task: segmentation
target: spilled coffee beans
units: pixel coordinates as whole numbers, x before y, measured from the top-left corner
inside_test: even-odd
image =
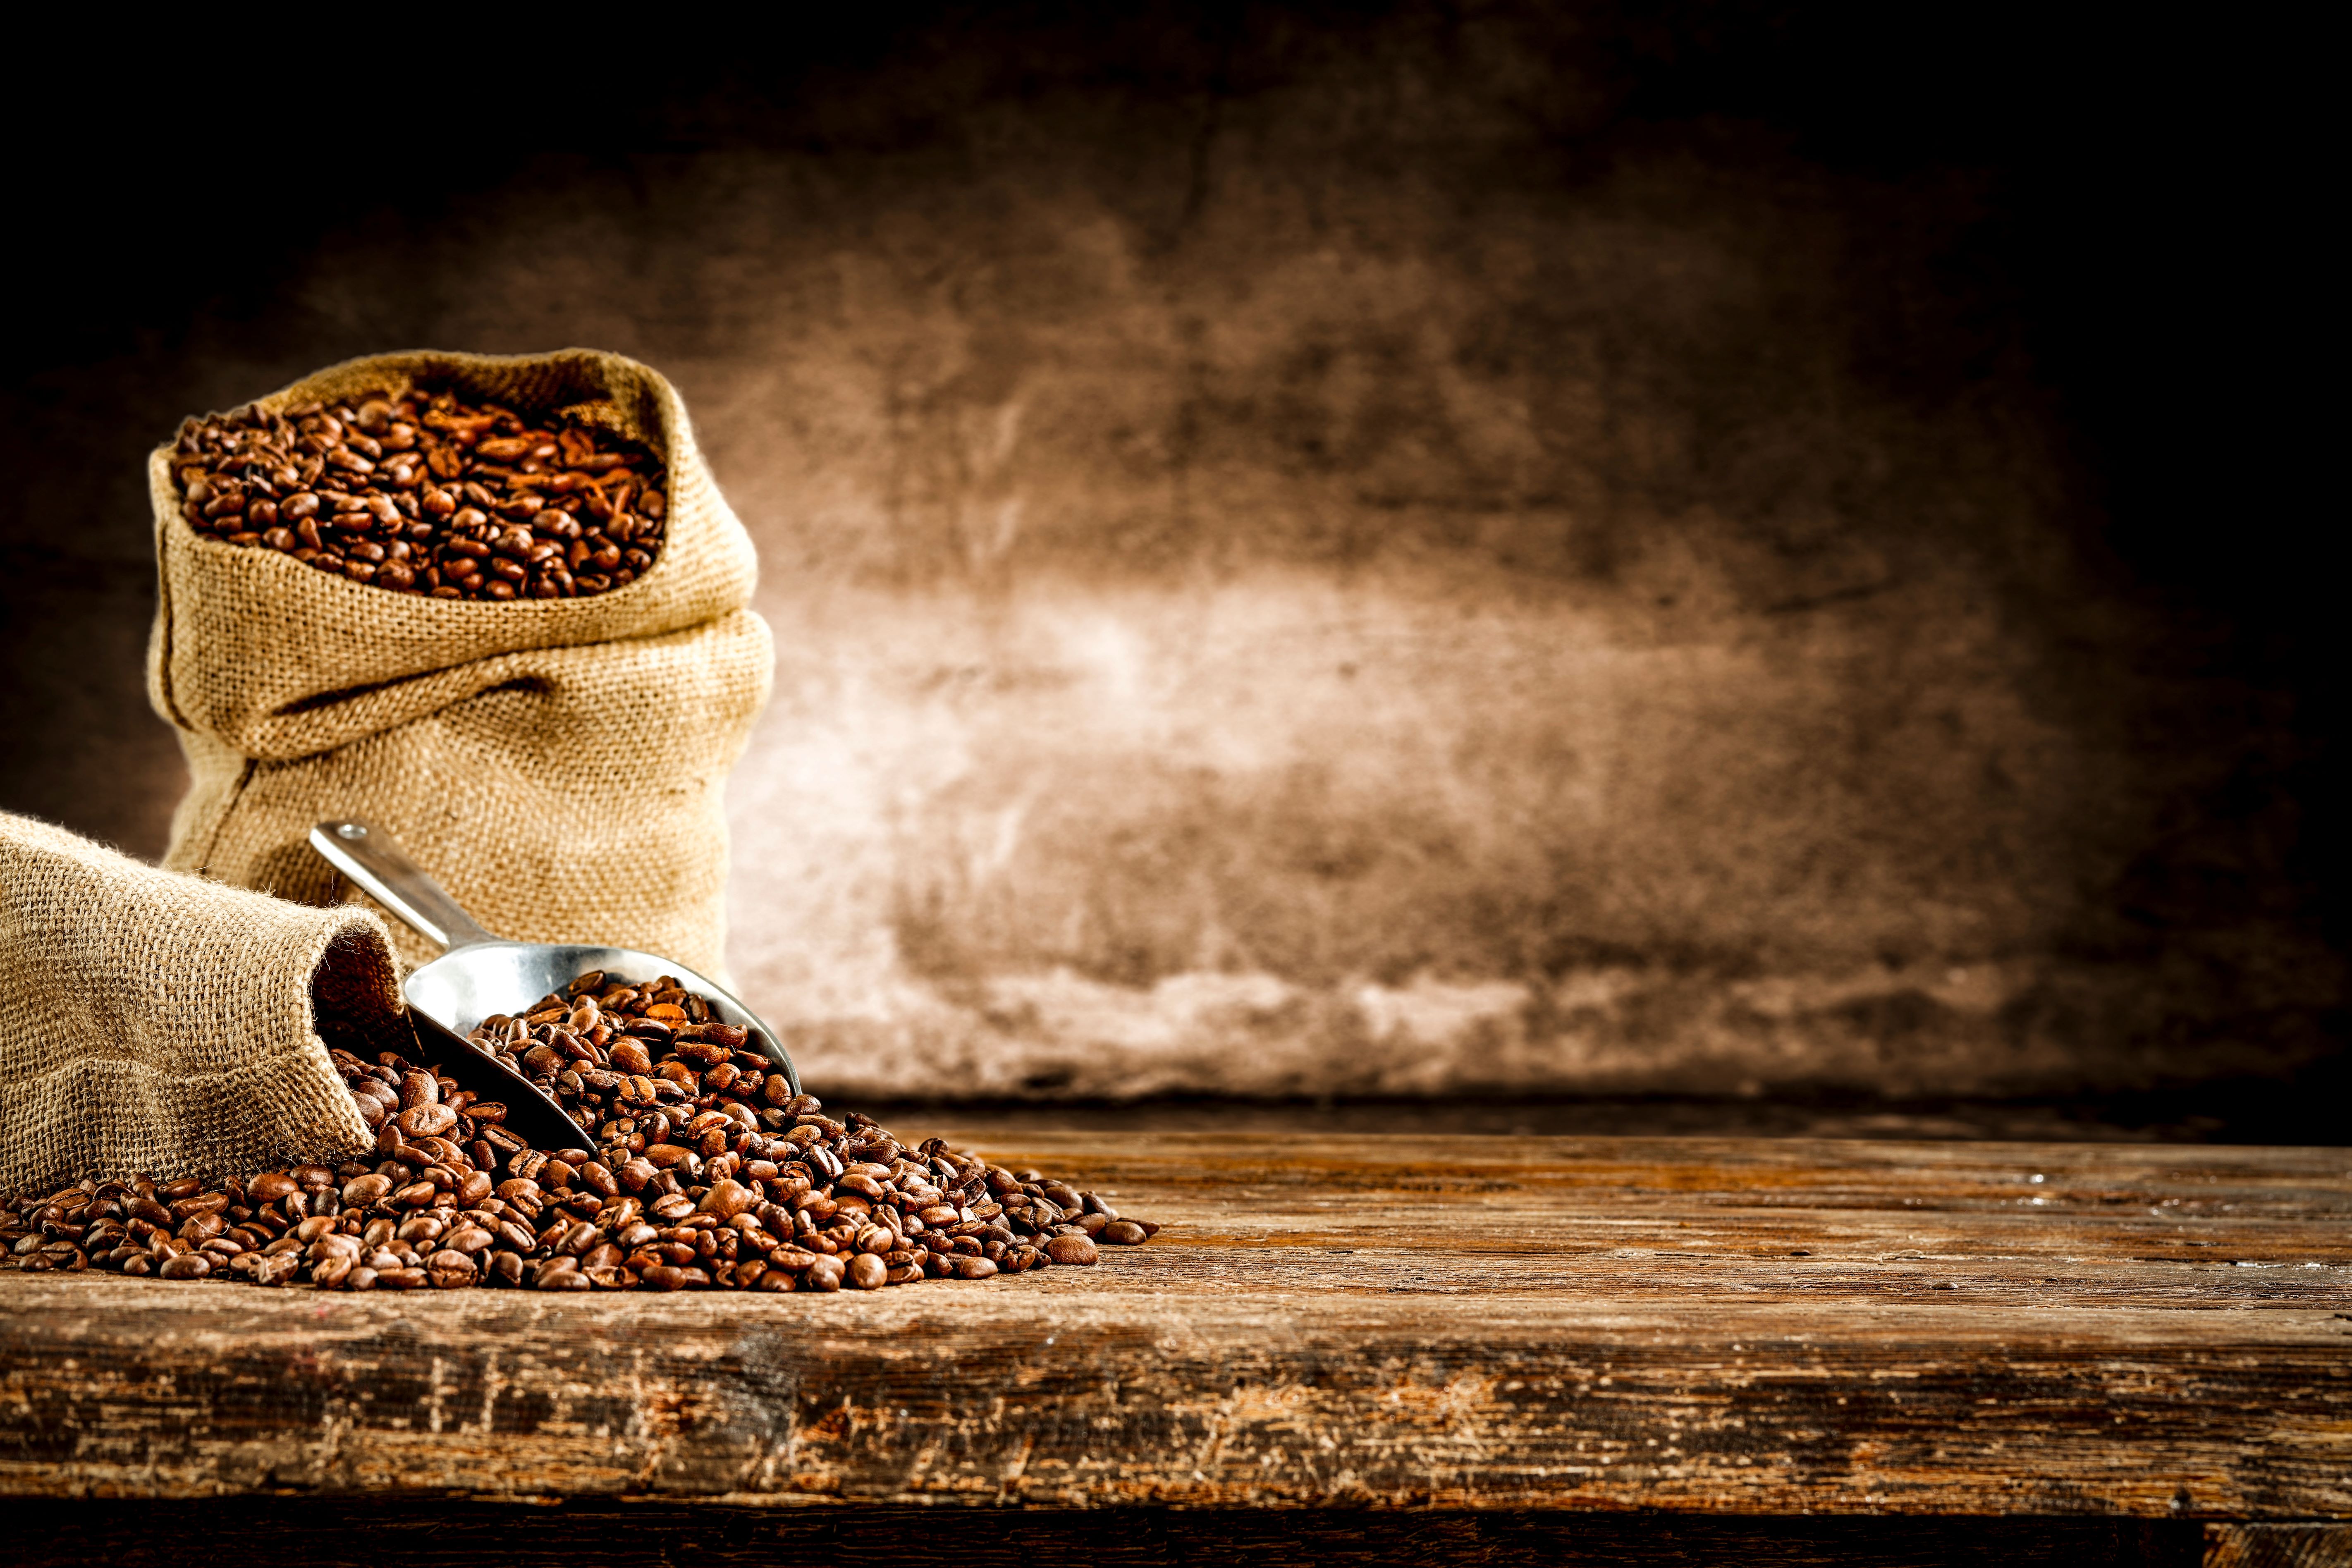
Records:
[[[1097,1262],[1098,1244],[1136,1245],[1159,1229],[1036,1171],[1008,1171],[933,1139],[909,1149],[867,1116],[828,1117],[815,1096],[794,1095],[745,1032],[716,1019],[707,1001],[665,975],[643,985],[593,973],[515,1016],[487,1019],[473,1037],[538,1082],[596,1134],[600,1149],[538,1150],[505,1129],[506,1109],[391,1052],[370,1063],[340,1049],[330,1053],[377,1139],[374,1162],[298,1165],[223,1181],[84,1181],[57,1193],[0,1204],[0,1269],[80,1271],[354,1290],[503,1287],[575,1291],[641,1289],[833,1292]]]
[[[588,424],[534,423],[498,405],[467,403],[452,391],[415,388],[268,412],[257,405],[184,423],[170,462],[188,526],[232,545],[275,550],[321,571],[392,591],[457,599],[572,598],[625,587],[650,568],[660,551],[668,507],[662,460],[644,446]]]
[[[745,1030],[719,1020],[707,1001],[667,975],[643,984],[593,972],[515,1016],[493,1016],[472,1032],[474,1044],[506,1059],[596,1135],[599,1163],[632,1193],[676,1183],[699,1203],[708,1193],[732,1228],[757,1242],[761,1232],[794,1251],[841,1260],[850,1284],[865,1288],[930,1278],[979,1279],[1046,1265],[1095,1262],[1094,1237],[1144,1241],[1158,1226],[1122,1219],[1102,1198],[1028,1172],[990,1167],[934,1140],[910,1151],[871,1119],[855,1112],[829,1119],[814,1096],[796,1095]],[[723,1237],[718,1238],[719,1262],[740,1261]],[[694,1269],[709,1261],[708,1253],[673,1262]]]

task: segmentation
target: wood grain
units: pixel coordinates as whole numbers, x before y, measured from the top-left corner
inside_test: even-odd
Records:
[[[2324,1150],[1677,1140],[1420,1138],[1403,1116],[1394,1137],[1339,1139],[948,1129],[950,1138],[1068,1174],[1169,1229],[1094,1269],[835,1297],[341,1296],[52,1276],[0,1275],[0,1492],[194,1499],[281,1491],[772,1503],[989,1503],[2091,1516],[2289,1522],[2352,1518],[2352,1155]]]

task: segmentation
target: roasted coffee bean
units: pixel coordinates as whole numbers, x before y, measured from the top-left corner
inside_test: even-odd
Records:
[[[385,1196],[392,1189],[394,1184],[390,1177],[380,1173],[372,1173],[351,1180],[342,1189],[342,1197],[345,1204],[354,1207],[363,1207]]]
[[[1045,1247],[1045,1255],[1055,1264],[1069,1265],[1092,1265],[1097,1262],[1099,1255],[1095,1241],[1082,1233],[1074,1235],[1056,1235],[1047,1240]]]
[[[301,1265],[301,1259],[293,1253],[265,1254],[247,1254],[236,1259],[237,1272],[249,1279],[251,1283],[265,1287],[283,1286],[292,1280]]]
[[[258,405],[184,424],[171,462],[191,528],[234,547],[267,549],[380,589],[448,598],[576,597],[613,591],[650,569],[660,549],[667,507],[663,463],[650,448],[590,424],[534,424],[510,409],[467,401],[446,387],[389,388],[361,399],[262,410]],[[319,530],[323,520],[345,543],[331,551]],[[490,533],[493,514],[527,526]]]
[[[463,1252],[451,1248],[434,1252],[425,1264],[432,1285],[441,1289],[455,1289],[475,1283],[477,1271],[472,1258]]]
[[[458,1120],[457,1113],[444,1105],[427,1102],[415,1105],[401,1112],[395,1121],[404,1133],[412,1138],[437,1136],[450,1131]]]
[[[911,1151],[863,1115],[835,1120],[767,1068],[757,1042],[666,975],[643,985],[600,973],[476,1030],[476,1044],[537,1075],[596,1136],[597,1149],[534,1150],[492,1120],[504,1113],[432,1070],[388,1054],[373,1064],[331,1050],[355,1102],[384,1114],[373,1161],[294,1166],[219,1182],[97,1183],[0,1204],[0,1268],[79,1270],[349,1289],[530,1286],[543,1290],[698,1289],[830,1292],[900,1286],[929,1278],[975,1279],[1097,1258],[1093,1239],[1135,1246],[1159,1227],[1117,1215],[1105,1197],[982,1163],[934,1139]]]
[[[275,1202],[299,1190],[299,1185],[290,1174],[281,1172],[266,1172],[256,1177],[248,1185],[248,1195],[255,1200],[265,1203]]]

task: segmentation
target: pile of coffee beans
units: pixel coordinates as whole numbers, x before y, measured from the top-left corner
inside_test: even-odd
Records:
[[[909,1149],[866,1116],[828,1117],[815,1097],[794,1093],[743,1032],[713,1018],[709,1003],[666,976],[642,986],[592,973],[519,1016],[488,1019],[475,1037],[506,1054],[595,1131],[601,1149],[538,1150],[505,1128],[508,1110],[391,1052],[370,1063],[340,1049],[330,1053],[376,1137],[375,1160],[293,1166],[222,1181],[84,1181],[55,1194],[0,1203],[0,1269],[79,1271],[353,1290],[499,1286],[574,1291],[642,1289],[831,1292],[1097,1262],[1099,1244],[1140,1244],[1159,1228],[1034,1171],[1008,1171],[933,1139]]]
[[[449,389],[409,388],[272,412],[255,405],[184,423],[170,462],[189,526],[233,545],[276,550],[318,569],[386,590],[446,598],[503,600],[589,596],[625,586],[650,568],[660,551],[668,505],[662,461],[652,450],[589,424],[536,423],[498,405],[469,403]]]

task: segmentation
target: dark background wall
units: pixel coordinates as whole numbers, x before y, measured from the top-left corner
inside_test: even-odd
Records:
[[[641,356],[676,380],[761,552],[778,694],[733,787],[735,973],[832,1089],[1063,1094],[1583,1089],[2043,1092],[2326,1070],[2341,1032],[2339,681],[2323,639],[2334,597],[2308,551],[2318,420],[2295,375],[2320,334],[2293,38],[2162,36],[1977,7],[1868,15],[1824,5],[1496,5],[938,8],[581,56],[518,34],[512,68],[431,70],[335,55],[332,92],[290,99],[238,86],[322,65],[194,46],[19,84],[21,296],[0,404],[8,746],[0,802],[153,856],[184,774],[139,684],[152,583],[141,456],[187,412],[228,405],[348,354],[423,344],[508,353],[586,342]]]

